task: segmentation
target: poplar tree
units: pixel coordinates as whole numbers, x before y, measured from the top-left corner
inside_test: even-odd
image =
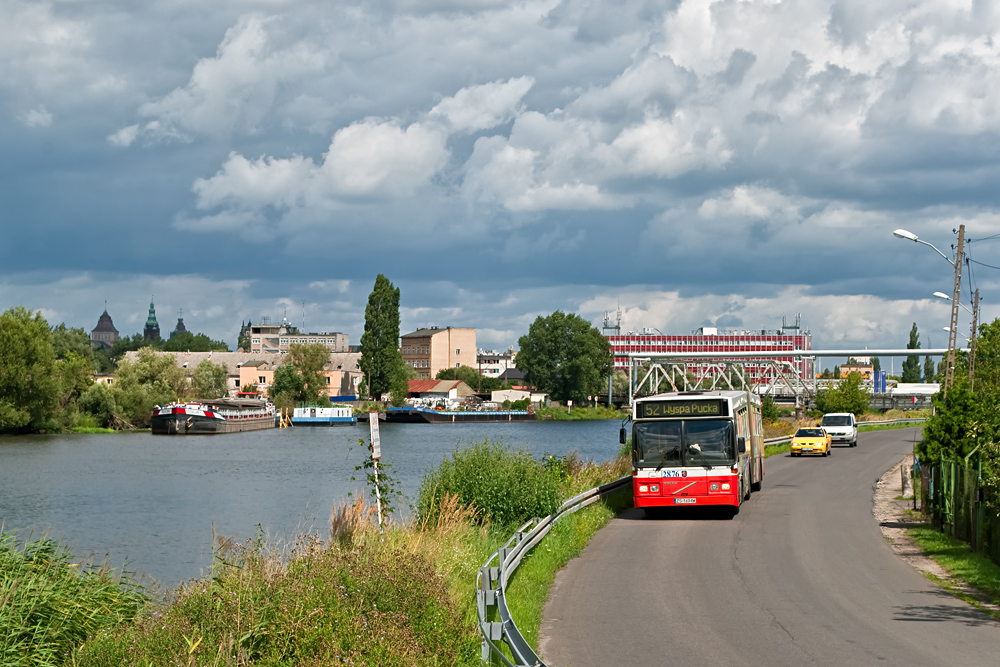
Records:
[[[402,355],[399,350],[399,311],[400,291],[383,274],[379,274],[376,279],[366,307],[364,332],[361,338],[361,355],[359,366],[364,375],[369,394],[377,399],[384,393],[390,392],[393,388],[394,380],[398,395],[402,387],[399,376],[404,372]],[[393,399],[401,401],[401,397],[397,396]]]
[[[920,361],[919,356],[913,355],[907,356],[902,365],[901,383],[920,383],[921,375]],[[916,323],[913,323],[910,333],[907,349],[920,349],[919,337]]]

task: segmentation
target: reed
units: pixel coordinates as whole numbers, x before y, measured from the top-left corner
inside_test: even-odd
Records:
[[[92,560],[75,560],[65,548],[45,537],[19,544],[12,533],[4,533],[0,527],[0,665],[42,667],[62,665],[87,638],[134,618],[148,601],[141,585],[109,567],[106,561],[96,566]]]

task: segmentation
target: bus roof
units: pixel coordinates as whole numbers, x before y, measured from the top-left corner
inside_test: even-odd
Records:
[[[699,398],[720,398],[738,399],[742,397],[746,397],[748,392],[732,390],[715,390],[707,391],[696,390],[698,391],[670,392],[635,398],[635,401],[660,400],[678,399],[681,400],[691,400]]]

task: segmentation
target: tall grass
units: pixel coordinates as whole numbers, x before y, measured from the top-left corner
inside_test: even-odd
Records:
[[[370,523],[358,522],[351,533],[341,524],[338,542],[325,545],[316,538],[303,538],[287,555],[269,549],[258,541],[220,545],[215,571],[211,578],[191,582],[178,590],[169,604],[133,624],[101,634],[83,646],[77,657],[78,666],[116,667],[123,665],[210,665],[214,667],[306,665],[475,665],[479,649],[474,626],[470,627],[432,561],[397,537],[382,540]]]
[[[27,541],[19,546],[13,534],[0,531],[0,664],[7,666],[42,667],[61,665],[86,638],[134,618],[148,600],[138,584],[113,572],[106,563],[95,567],[91,561],[74,560],[68,551],[49,538]]]
[[[570,408],[562,406],[541,406],[535,409],[536,415],[542,419],[565,420],[572,421],[595,420],[622,419],[628,416],[628,412],[604,405],[599,404],[595,406],[582,406]]]

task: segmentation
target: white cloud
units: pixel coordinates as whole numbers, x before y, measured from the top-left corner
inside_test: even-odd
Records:
[[[687,113],[677,112],[673,118],[649,118],[639,125],[627,128],[612,142],[611,147],[618,151],[625,170],[634,174],[646,174],[668,177],[675,177],[686,172],[704,167],[719,168],[731,159],[732,151],[727,148],[725,139],[718,128],[699,126]]]
[[[196,195],[196,204],[199,209],[207,210],[226,204],[243,209],[252,209],[265,206],[290,207],[300,199],[307,183],[315,171],[315,167],[310,159],[298,155],[288,159],[278,159],[262,157],[257,160],[250,160],[234,152],[216,175],[209,179],[197,179],[192,188]]]
[[[200,60],[195,66],[190,79],[184,87],[175,89],[161,99],[144,104],[140,109],[141,115],[158,120],[157,124],[147,124],[144,129],[154,136],[185,136],[189,133],[224,133],[236,128],[253,133],[261,130],[260,123],[271,110],[276,98],[278,87],[322,71],[325,56],[313,49],[308,41],[284,45],[276,43],[268,32],[279,19],[249,14],[243,17],[227,32],[214,57]]]
[[[334,135],[321,170],[323,176],[332,185],[334,192],[347,196],[366,196],[378,193],[390,196],[408,195],[427,183],[446,162],[448,155],[443,134],[415,122],[404,130],[396,121],[381,121],[369,119],[340,130]]]
[[[23,123],[28,127],[47,127],[51,126],[53,119],[53,115],[47,111],[44,105],[38,107],[27,112],[22,118]]]
[[[534,83],[533,77],[523,76],[506,81],[470,86],[462,89],[452,97],[445,98],[428,113],[431,118],[440,117],[446,120],[455,132],[469,133],[489,129],[511,120],[517,113],[522,99]]]
[[[112,134],[107,136],[108,142],[116,146],[123,147],[128,147],[134,142],[138,135],[140,127],[138,123],[123,128]]]

